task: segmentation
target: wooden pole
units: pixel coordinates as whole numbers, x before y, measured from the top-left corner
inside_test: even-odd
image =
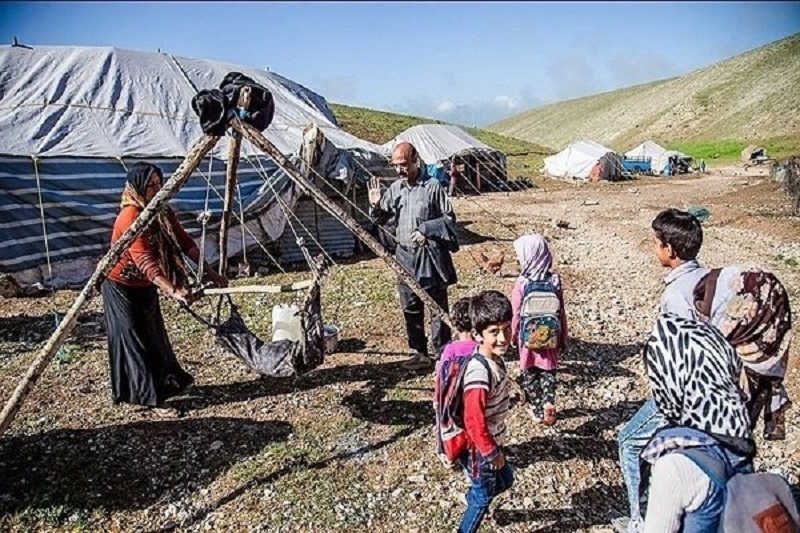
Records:
[[[130,227],[111,248],[99,263],[91,277],[66,314],[61,322],[37,356],[7,402],[0,416],[0,436],[4,433],[13,421],[22,404],[35,385],[56,352],[64,343],[75,326],[81,309],[88,303],[99,285],[124,252],[128,249],[134,239],[151,224],[156,215],[181,188],[206,155],[218,143],[219,137],[203,135],[194,145],[180,166],[140,214]]]
[[[220,229],[219,254],[219,275],[226,275],[228,263],[228,238],[233,200],[235,194],[237,182],[237,172],[239,161],[242,136],[238,132],[234,132],[228,146],[228,156],[226,174],[226,185]]]
[[[307,289],[313,285],[313,280],[305,280],[289,284],[279,285],[261,285],[241,286],[221,288],[209,288],[202,291],[202,295],[249,294],[253,293],[264,294],[273,294],[287,292],[294,292]]]
[[[226,275],[228,262],[227,245],[228,232],[230,225],[233,198],[237,184],[237,173],[240,157],[240,150],[242,137],[240,133],[234,131],[228,145],[228,155],[226,171],[226,185],[220,231],[220,237],[219,254],[220,258],[219,269],[219,275]],[[251,91],[250,87],[244,87],[240,92],[239,98],[237,104],[241,109],[246,110],[249,108],[251,97]],[[244,225],[244,220],[239,221]]]
[[[233,199],[237,186],[237,173],[240,157],[242,135],[234,131],[229,141],[226,171],[226,185],[220,229],[219,256],[219,274],[227,277],[228,259],[228,236],[230,224]],[[251,87],[245,86],[240,92],[237,104],[241,110],[248,111],[251,100]],[[219,322],[224,300],[221,294],[217,301],[215,316],[215,321]],[[243,238],[243,255],[246,259],[246,243]],[[245,221],[242,215],[240,222],[243,233]]]
[[[223,209],[220,228],[219,255],[219,274],[223,276],[227,276],[228,259],[228,236],[231,218],[232,206],[237,184],[237,172],[239,161],[242,136],[237,132],[233,132],[232,136],[229,141],[226,174],[226,185],[223,203]],[[219,322],[222,310],[223,298],[221,294],[217,301],[215,316],[215,321]],[[244,218],[239,222],[244,226]],[[243,242],[243,246],[247,243]]]
[[[235,118],[230,121],[230,126],[241,134],[266,154],[271,157],[280,168],[307,194],[311,196],[324,208],[351,231],[386,263],[409,288],[424,302],[426,306],[444,322],[452,328],[452,324],[448,315],[402,266],[391,256],[379,242],[368,233],[350,216],[338,205],[333,202],[308,179],[302,175],[292,163],[267,139],[255,128]]]

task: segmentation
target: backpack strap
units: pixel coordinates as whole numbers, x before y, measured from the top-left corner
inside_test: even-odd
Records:
[[[728,480],[731,476],[731,472],[728,464],[702,447],[694,447],[677,450],[673,453],[679,453],[688,458],[703,471],[718,488],[725,490]]]
[[[712,270],[700,280],[694,290],[695,309],[702,315],[710,318],[711,314],[713,301],[715,296],[718,279],[723,269],[719,268]]]

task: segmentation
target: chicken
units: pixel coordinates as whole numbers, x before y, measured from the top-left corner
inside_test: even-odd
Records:
[[[480,252],[480,258],[483,263],[483,268],[488,272],[500,276],[502,270],[504,259],[504,251],[500,250],[501,251],[495,251],[491,256],[487,256],[484,252]]]

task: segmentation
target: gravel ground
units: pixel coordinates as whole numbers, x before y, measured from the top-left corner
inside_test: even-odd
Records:
[[[166,301],[164,307],[176,353],[198,382],[190,396],[171,401],[177,412],[162,418],[134,407],[112,406],[99,302],[94,301],[61,357],[49,367],[12,427],[0,440],[0,528],[14,530],[192,531],[445,531],[454,529],[462,511],[466,480],[440,466],[432,450],[432,375],[404,371],[400,365],[407,353],[391,272],[374,260],[352,260],[335,268],[323,292],[326,320],[342,326],[341,349],[313,374],[296,380],[259,379],[214,345],[211,335]],[[793,309],[800,309],[800,220],[788,216],[788,202],[776,186],[757,175],[723,167],[700,179],[654,180],[574,187],[548,181],[536,190],[455,200],[465,245],[456,257],[461,283],[451,290],[451,300],[489,287],[510,293],[516,268],[510,240],[526,231],[542,231],[550,238],[565,285],[571,337],[570,351],[560,361],[557,398],[559,421],[552,429],[533,424],[526,410],[516,405],[509,414],[509,460],[516,469],[516,486],[497,499],[484,531],[608,531],[609,515],[625,508],[615,442],[616,431],[648,396],[638,350],[653,322],[665,272],[656,262],[650,238],[649,222],[662,207],[706,206],[711,212],[700,260],[710,266],[736,264],[765,267],[777,273],[791,293]],[[65,311],[77,293],[64,291],[53,299],[3,300],[0,310],[0,397],[7,398],[53,327],[52,307]],[[760,444],[758,470],[782,470],[796,486],[800,480],[800,433],[796,408],[788,413],[786,441]],[[242,302],[243,315],[264,338],[269,334],[269,311],[276,299],[250,298]],[[477,267],[478,251],[504,250],[507,258],[501,276],[484,275]],[[798,345],[794,343],[788,381],[791,396],[798,398]],[[304,277],[298,272],[262,279],[271,283]],[[519,375],[517,363],[510,362],[512,376]],[[569,229],[554,227],[557,221],[569,222]]]

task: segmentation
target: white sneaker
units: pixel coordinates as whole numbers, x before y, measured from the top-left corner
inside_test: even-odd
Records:
[[[642,533],[644,528],[644,524],[642,520],[625,516],[612,519],[612,528],[618,533]]]
[[[410,370],[417,370],[426,369],[430,368],[434,366],[434,360],[428,356],[418,353],[403,363],[403,368]]]

